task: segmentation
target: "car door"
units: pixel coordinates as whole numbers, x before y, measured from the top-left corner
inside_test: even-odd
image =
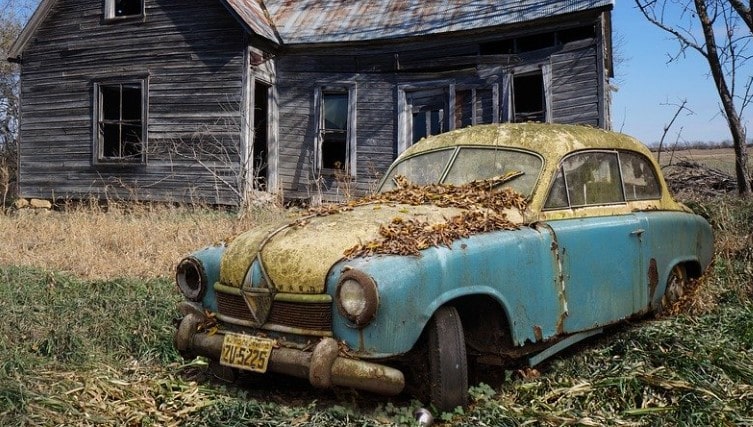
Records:
[[[566,314],[562,327],[564,333],[571,333],[609,324],[629,316],[642,308],[645,297],[642,290],[642,234],[646,231],[642,220],[632,213],[627,206],[620,174],[618,154],[613,151],[584,151],[564,158],[544,209],[553,211],[560,210],[562,214],[552,216],[560,219],[546,221],[546,225],[552,230],[556,243],[556,254],[559,258],[561,286],[566,305]]]

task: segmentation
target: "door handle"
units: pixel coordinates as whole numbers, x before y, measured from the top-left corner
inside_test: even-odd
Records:
[[[631,232],[630,234],[634,236],[641,236],[645,231],[644,229],[640,228]]]

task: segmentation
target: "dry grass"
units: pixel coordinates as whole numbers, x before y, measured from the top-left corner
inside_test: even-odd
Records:
[[[259,209],[242,218],[228,212],[149,205],[99,207],[95,204],[45,213],[16,213],[0,217],[0,310],[5,320],[0,325],[0,425],[112,425],[399,426],[416,425],[411,414],[421,403],[402,400],[377,404],[354,392],[329,393],[277,379],[224,388],[196,374],[205,370],[200,360],[183,365],[172,345],[174,305],[180,298],[170,278],[174,263],[186,253],[262,223],[298,214],[275,208]],[[730,198],[687,200],[688,205],[707,217],[714,226],[717,258],[714,268],[697,289],[692,302],[683,313],[622,328],[554,358],[541,368],[541,375],[519,378],[511,371],[500,384],[480,385],[471,390],[472,403],[466,410],[437,416],[437,426],[597,425],[753,425],[753,269],[753,201]]]
[[[281,217],[283,210],[275,207],[262,208],[241,217],[231,213],[184,207],[177,208],[161,205],[125,205],[111,204],[105,207],[92,203],[87,205],[68,206],[56,211],[34,210],[23,210],[0,216],[0,265],[26,266],[68,272],[84,279],[106,279],[120,277],[154,278],[171,276],[176,262],[185,255],[206,245],[231,237],[248,228]]]

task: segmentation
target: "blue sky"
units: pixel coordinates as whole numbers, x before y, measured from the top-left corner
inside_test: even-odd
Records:
[[[615,48],[623,59],[616,64],[614,84],[619,90],[613,93],[612,114],[613,129],[632,135],[648,144],[660,141],[664,125],[669,123],[677,108],[661,104],[679,104],[684,99],[688,100],[687,106],[694,114],[681,113],[665,139],[673,144],[680,132],[680,142],[715,141],[731,140],[730,134],[720,110],[719,102],[713,82],[709,77],[706,62],[698,53],[689,51],[685,58],[668,64],[668,54],[677,52],[677,42],[668,34],[650,24],[636,8],[633,0],[617,0],[612,16],[614,36],[617,44]],[[752,119],[749,109],[744,118],[750,128]],[[744,70],[746,76],[750,76],[753,69]]]

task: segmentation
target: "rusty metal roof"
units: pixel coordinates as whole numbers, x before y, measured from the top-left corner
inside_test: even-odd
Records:
[[[613,5],[613,0],[447,0],[440,1],[408,0],[261,0],[283,44],[350,42],[428,35],[498,26],[522,22]],[[225,0],[229,3],[256,5],[258,0]]]
[[[222,0],[231,12],[235,14],[248,30],[277,44],[310,44],[364,41],[428,35],[499,26],[592,9],[613,6],[615,0],[276,0]],[[57,0],[42,0],[27,24],[9,51],[9,58],[18,58],[28,42],[51,10]]]
[[[280,45],[281,41],[277,36],[274,29],[274,26],[261,3],[261,0],[224,0],[231,10],[235,12],[238,16],[248,27],[252,31],[258,35],[268,39]]]

